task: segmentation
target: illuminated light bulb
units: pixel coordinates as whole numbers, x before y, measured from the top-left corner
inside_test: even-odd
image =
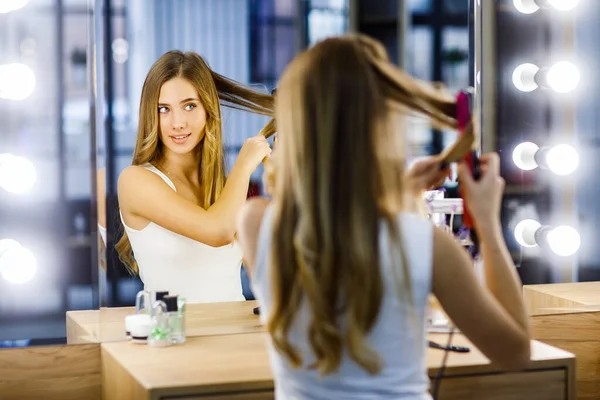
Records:
[[[553,172],[558,175],[564,176],[573,173],[577,168],[579,164],[579,154],[573,147],[565,144],[560,144],[549,149],[546,155],[546,163],[548,168]]]
[[[36,85],[36,77],[32,70],[26,65],[18,63],[13,63],[11,64],[0,65],[0,98],[17,101],[25,99],[33,93]]]
[[[556,9],[560,11],[567,11],[572,9],[576,7],[578,3],[578,0],[546,0],[548,4],[549,4]]]
[[[541,7],[546,9],[553,8],[559,11],[568,11],[576,7],[579,1],[577,0],[513,0],[513,5],[515,6],[516,10],[524,14],[531,14],[537,12]]]
[[[551,170],[555,174],[563,176],[573,173],[577,168],[579,164],[579,155],[576,149],[571,146],[566,144],[562,144],[552,147],[546,147],[540,148],[535,143],[527,142],[523,142],[516,146],[512,155],[513,161],[517,167],[523,170],[532,170],[538,167]]]
[[[512,78],[513,83],[518,90],[525,92],[530,92],[538,88],[538,85],[535,78],[540,69],[534,64],[529,63],[525,63],[520,65],[513,71]]]
[[[15,240],[11,239],[0,239],[0,258],[5,251],[9,251],[10,249],[15,248],[21,247],[20,243]]]
[[[539,10],[540,8],[538,4],[537,4],[535,0],[513,0],[513,4],[517,10],[518,11],[524,14],[531,14]]]
[[[514,233],[515,240],[523,247],[534,247],[538,245],[535,236],[536,232],[541,228],[541,224],[537,221],[532,219],[526,219],[521,221],[515,226]]]
[[[5,14],[14,11],[18,10],[26,6],[28,2],[28,0],[0,0],[0,14]]]
[[[551,251],[560,256],[570,256],[574,254],[579,250],[581,242],[580,236],[576,229],[569,226],[564,225],[553,228],[546,226],[542,226],[538,221],[531,219],[526,219],[521,221],[515,226],[514,233],[515,240],[523,247],[535,247],[541,244],[547,245]]]
[[[13,155],[9,153],[0,154],[0,187],[13,194],[22,194],[30,191],[36,182],[36,171],[34,165],[26,158]]]
[[[576,89],[580,81],[580,73],[577,67],[571,63],[566,61],[558,62],[548,69],[546,76],[546,82],[554,91],[561,93],[567,93]]]
[[[546,240],[551,250],[556,254],[560,256],[570,256],[576,253],[580,247],[581,241],[579,233],[573,228],[569,226],[559,226],[549,231],[546,235]]]
[[[573,64],[567,61],[560,61],[548,68],[541,68],[534,64],[528,63],[521,64],[513,70],[512,79],[513,83],[518,90],[525,92],[531,92],[541,86],[550,88],[559,93],[567,93],[576,89],[580,83],[581,75],[577,67]]]
[[[523,142],[516,146],[514,150],[512,155],[513,161],[517,167],[523,170],[532,170],[538,167],[538,163],[536,162],[535,157],[540,147],[531,142]]]
[[[13,245],[7,246],[5,250],[0,253],[0,274],[7,282],[14,284],[22,284],[32,280],[37,271],[37,260],[30,250],[20,245],[17,246]],[[4,241],[8,240],[15,242],[10,239],[5,239]]]

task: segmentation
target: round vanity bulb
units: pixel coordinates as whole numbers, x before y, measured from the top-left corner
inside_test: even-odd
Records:
[[[19,9],[25,7],[25,6],[28,2],[28,0],[0,0],[0,14],[3,14],[18,10]]]
[[[524,14],[531,14],[539,10],[541,8],[536,4],[535,0],[513,0],[513,3],[516,9],[520,12]]]
[[[538,245],[535,239],[535,234],[541,225],[538,221],[531,219],[526,219],[519,222],[515,227],[514,233],[515,239],[521,246],[526,247],[534,247]]]
[[[559,226],[548,232],[546,239],[551,250],[556,254],[560,256],[570,256],[576,253],[580,246],[581,242],[579,233],[573,228],[569,226]]]
[[[0,65],[0,98],[17,101],[25,99],[33,93],[36,83],[36,77],[32,70],[26,65],[18,63],[11,63],[13,64]]]
[[[539,72],[539,67],[534,64],[529,63],[525,63],[520,65],[513,70],[512,79],[513,83],[518,90],[525,92],[530,92],[538,88],[538,85],[535,81],[535,75]]]
[[[578,0],[547,0],[549,4],[555,8],[556,9],[562,11],[567,11],[572,9],[576,7],[578,3]]]
[[[549,169],[556,174],[563,176],[573,173],[577,168],[579,164],[579,154],[572,146],[563,144],[552,147],[546,155],[546,162]]]
[[[15,248],[21,247],[20,243],[18,241],[11,239],[0,239],[0,257],[1,257],[3,253],[12,249]]]
[[[13,284],[22,284],[31,280],[35,275],[37,271],[37,261],[34,255],[27,248],[20,246],[11,246],[0,254],[0,275],[7,281]]]
[[[35,183],[36,179],[36,171],[32,162],[23,157],[13,155],[9,153],[0,154],[0,186],[10,193],[19,194],[25,193],[31,190]]]
[[[532,170],[538,167],[538,165],[535,159],[535,155],[540,148],[535,143],[529,142],[523,142],[516,146],[513,152],[513,161],[517,167],[523,170]]]
[[[572,63],[565,61],[561,61],[550,67],[547,73],[546,80],[549,86],[558,93],[567,93],[576,89],[580,81],[580,73],[577,67]]]

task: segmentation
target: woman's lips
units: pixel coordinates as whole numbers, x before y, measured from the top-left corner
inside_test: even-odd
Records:
[[[173,142],[179,145],[184,144],[191,135],[191,133],[189,134],[180,135],[170,136],[170,137]]]

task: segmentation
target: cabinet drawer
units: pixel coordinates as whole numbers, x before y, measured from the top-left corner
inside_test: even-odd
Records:
[[[461,376],[449,377],[444,377],[440,384],[439,397],[443,399],[467,399],[490,400],[568,400],[567,385],[567,372],[563,369],[552,369],[527,372]]]
[[[274,390],[267,390],[265,391],[260,391],[241,393],[230,393],[212,394],[191,396],[181,397],[162,397],[161,400],[275,400]]]

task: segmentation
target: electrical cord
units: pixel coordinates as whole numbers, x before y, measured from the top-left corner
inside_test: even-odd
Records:
[[[446,347],[444,349],[444,354],[443,358],[442,363],[435,378],[434,384],[433,395],[433,400],[439,400],[439,390],[441,383],[445,370],[447,362],[448,356],[451,350],[451,344],[454,332],[454,327],[452,326],[449,333]]]

